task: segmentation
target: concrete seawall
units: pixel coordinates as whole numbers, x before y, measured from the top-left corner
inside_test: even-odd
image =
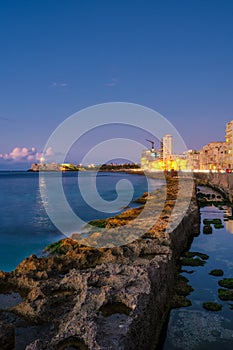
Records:
[[[218,190],[224,194],[228,198],[230,202],[233,202],[233,173],[195,173],[195,178],[197,182],[197,184],[206,185]]]
[[[169,311],[178,260],[183,251],[188,248],[194,236],[199,233],[199,212],[195,197],[192,200],[188,210],[178,227],[170,233],[165,232],[164,225],[175,201],[174,188],[170,187],[168,193],[168,197],[165,206],[167,211],[163,213],[159,226],[151,229],[150,234],[124,246],[97,250],[92,248],[82,247],[76,242],[69,239],[64,240],[60,245],[60,255],[39,258],[32,256],[26,259],[11,273],[0,272],[0,293],[7,292],[19,292],[22,296],[23,300],[15,306],[0,313],[0,341],[8,341],[3,332],[11,332],[11,345],[13,337],[17,348],[32,350],[65,350],[69,348],[85,350],[154,350],[159,338],[162,327]]]

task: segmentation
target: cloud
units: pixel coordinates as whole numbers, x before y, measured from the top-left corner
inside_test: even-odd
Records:
[[[109,87],[113,87],[117,85],[118,84],[118,80],[114,78],[112,78],[110,82],[106,83],[105,85]]]
[[[67,87],[68,85],[68,84],[64,82],[60,83],[54,82],[50,85],[53,87]]]
[[[0,120],[7,121],[9,121],[9,119],[5,117],[0,117]]]
[[[34,147],[30,148],[24,147],[15,147],[11,152],[3,154],[4,153],[0,153],[0,161],[17,162],[35,162],[40,161],[40,160],[42,156],[42,152],[36,151],[38,150]],[[49,157],[53,155],[53,151],[51,147],[50,147],[45,151],[45,156]]]

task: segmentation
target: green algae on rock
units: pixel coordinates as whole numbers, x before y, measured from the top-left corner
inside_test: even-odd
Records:
[[[224,273],[223,270],[219,269],[214,269],[210,271],[209,274],[215,276],[223,276]]]
[[[191,285],[188,284],[189,280],[185,277],[181,275],[179,275],[175,282],[174,289],[174,293],[172,297],[171,306],[171,308],[174,308],[187,307],[192,305],[191,301],[189,299],[185,298],[194,290]]]
[[[202,260],[199,258],[187,258],[185,257],[181,259],[181,264],[184,266],[204,266],[206,262]]]
[[[230,289],[233,289],[233,278],[225,278],[223,279],[218,281],[218,284],[222,287]]]
[[[211,231],[210,229],[209,226],[213,224],[216,229],[220,228],[224,228],[224,225],[222,224],[222,220],[218,218],[213,218],[215,219],[204,219],[203,222],[204,226],[203,231],[206,231],[206,232],[203,233],[213,233],[212,232],[212,229]],[[207,231],[209,230],[211,232],[209,232]],[[205,227],[205,230],[204,229]]]
[[[204,308],[209,311],[220,311],[222,309],[222,305],[215,302],[205,302],[202,304],[203,308]]]
[[[203,228],[203,234],[212,234],[212,227],[209,225],[204,225]]]
[[[185,253],[185,257],[188,258],[194,258],[196,256],[202,259],[202,260],[206,260],[209,259],[209,255],[203,253],[195,252],[191,252],[189,251]]]
[[[229,290],[220,288],[219,290],[218,288],[218,296],[221,300],[226,301],[230,300],[233,301],[233,290]]]

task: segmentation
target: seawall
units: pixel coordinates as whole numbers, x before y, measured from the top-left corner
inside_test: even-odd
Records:
[[[188,248],[194,236],[199,233],[199,212],[195,196],[191,200],[189,207],[180,224],[170,233],[166,233],[166,227],[176,199],[177,183],[173,181],[168,187],[165,208],[158,221],[145,236],[124,246],[118,247],[97,249],[81,246],[78,242],[66,239],[58,243],[57,254],[42,258],[32,256],[26,259],[11,273],[0,272],[0,292],[19,292],[22,297],[22,301],[0,313],[0,341],[1,349],[13,349],[7,346],[5,334],[11,332],[7,339],[14,339],[17,349],[36,350],[64,350],[69,348],[79,349],[102,350],[154,350],[158,341],[162,326],[169,311],[174,281],[177,269],[177,263],[182,252]]]
[[[233,173],[213,173],[209,172],[211,173],[197,173],[195,174],[195,178],[197,182],[197,184],[210,186],[211,187],[219,191],[223,194],[228,198],[230,202],[233,202]]]

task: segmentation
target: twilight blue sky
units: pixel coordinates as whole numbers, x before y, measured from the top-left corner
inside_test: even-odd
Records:
[[[137,103],[154,109],[163,115],[177,128],[189,148],[198,148],[211,141],[224,140],[225,123],[233,118],[233,2],[229,0],[114,0],[41,0],[33,1],[29,0],[13,1],[0,1],[0,46],[1,50],[0,63],[0,169],[24,167],[26,161],[30,162],[43,148],[51,132],[70,115],[85,107],[105,102],[120,101]],[[145,136],[137,131],[135,138],[141,142]],[[113,130],[109,129],[110,137]]]

